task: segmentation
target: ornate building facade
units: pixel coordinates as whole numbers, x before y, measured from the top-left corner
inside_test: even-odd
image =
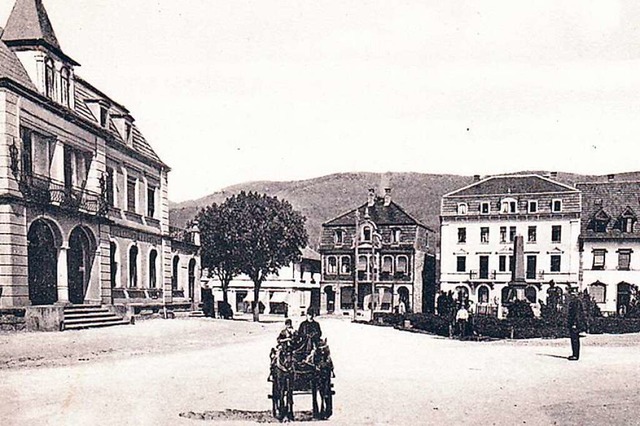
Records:
[[[578,249],[578,239],[580,234],[581,194],[577,189],[539,175],[492,176],[481,181],[478,176],[472,184],[443,196],[441,203],[441,231],[440,280],[441,290],[453,292],[472,301],[478,311],[500,314],[499,308],[513,298],[509,284],[512,278],[514,241],[516,234],[524,236],[524,254],[526,287],[523,295],[534,305],[540,300],[546,300],[546,291],[552,282],[562,289],[569,285],[576,286],[579,281],[580,259]]]
[[[173,233],[169,226],[167,183],[169,168],[156,154],[137,127],[134,118],[126,108],[76,74],[78,63],[62,50],[41,0],[17,0],[0,38],[0,232],[0,307],[46,307],[47,311],[58,312],[61,306],[77,304],[112,305],[116,303],[169,305],[194,301],[199,273],[198,238],[197,227],[186,233]]]
[[[332,313],[343,315],[371,316],[372,309],[376,312],[391,312],[395,309],[420,312],[431,306],[435,289],[435,258],[432,244],[434,240],[433,231],[420,223],[403,210],[398,204],[391,200],[391,190],[386,188],[384,196],[377,196],[374,190],[369,191],[367,203],[323,224],[320,245],[322,263],[320,301],[321,313]]]

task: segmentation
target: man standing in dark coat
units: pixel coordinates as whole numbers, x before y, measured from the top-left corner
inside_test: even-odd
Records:
[[[572,355],[567,359],[571,361],[578,361],[580,354],[580,333],[586,331],[586,324],[583,306],[581,298],[578,296],[576,287],[570,287],[569,290],[568,315],[568,324],[572,350]]]

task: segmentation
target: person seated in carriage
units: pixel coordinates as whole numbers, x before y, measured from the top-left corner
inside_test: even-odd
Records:
[[[315,317],[316,311],[311,307],[306,313],[306,318],[300,325],[298,331],[298,335],[301,340],[307,344],[307,350],[309,351],[316,347],[320,341],[322,333],[319,323],[315,321]]]

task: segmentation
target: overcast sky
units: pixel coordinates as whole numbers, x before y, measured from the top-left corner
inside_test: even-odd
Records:
[[[640,169],[640,3],[636,0],[517,1],[391,0],[43,0],[63,50],[83,65],[76,72],[131,110],[144,134],[165,162],[171,166],[170,199],[178,201],[200,197],[232,184],[253,180],[285,180],[310,178],[335,172],[358,171],[409,171],[429,173],[491,174],[528,169],[602,174]],[[14,0],[0,0],[0,22],[5,23]]]

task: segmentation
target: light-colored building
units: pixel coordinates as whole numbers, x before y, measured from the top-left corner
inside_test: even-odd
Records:
[[[168,167],[156,154],[144,137],[127,108],[75,74],[79,64],[64,51],[58,41],[41,0],[17,0],[0,38],[0,283],[2,289],[0,307],[29,307],[30,311],[53,312],[58,322],[63,321],[63,306],[87,304],[112,306],[116,303],[157,304],[188,303],[196,282],[191,276],[199,276],[198,231],[194,228],[185,236],[170,233],[167,191]],[[174,258],[180,258],[177,268],[173,267]]]
[[[451,291],[458,295],[469,298],[478,312],[500,314],[502,305],[506,304],[513,295],[508,285],[512,278],[513,242],[516,235],[524,236],[524,254],[526,277],[525,297],[533,304],[546,300],[546,291],[551,280],[562,289],[569,285],[577,285],[580,266],[578,239],[580,232],[581,195],[577,189],[540,175],[509,175],[491,177],[481,180],[476,176],[475,181],[468,186],[444,195],[441,202],[441,225],[440,286],[442,291]]]
[[[640,211],[640,181],[615,181],[612,174],[609,182],[582,183],[575,186],[582,192],[583,206],[580,245],[580,252],[582,264],[582,287],[587,289],[598,305],[603,313],[609,315],[625,313],[629,305],[631,296],[640,284],[640,228],[637,215]]]
[[[391,312],[396,308],[412,312],[420,312],[431,309],[435,294],[435,257],[433,253],[434,232],[413,218],[391,199],[391,189],[386,188],[384,196],[377,196],[373,188],[369,192],[367,202],[323,224],[319,251],[322,257],[321,312],[343,315],[353,315],[356,302],[358,315],[370,318],[373,298],[375,312]]]
[[[309,247],[302,249],[302,256],[301,260],[286,267],[281,268],[278,274],[269,275],[262,284],[258,299],[258,304],[261,313],[268,314],[286,315],[292,317],[304,316],[307,310],[312,307],[317,310],[319,306],[320,284],[320,255]],[[254,284],[248,276],[240,275],[232,280],[229,286],[227,295],[229,303],[234,314],[251,313],[256,305],[254,295]],[[202,285],[211,288],[216,306],[216,312],[219,313],[218,302],[223,301],[223,293],[220,281],[216,278],[202,278]]]

